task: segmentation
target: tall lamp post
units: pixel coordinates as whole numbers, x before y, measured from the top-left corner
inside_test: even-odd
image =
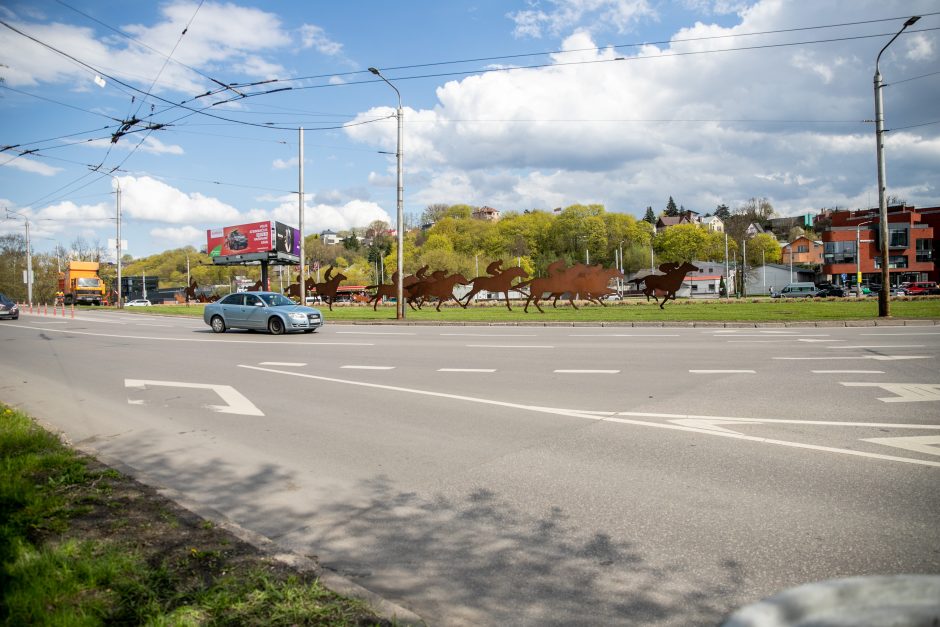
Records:
[[[886,180],[884,154],[883,84],[879,66],[881,56],[884,52],[904,30],[911,26],[919,20],[921,16],[912,16],[882,49],[877,56],[874,80],[876,139],[880,229],[880,235],[882,251],[882,284],[879,296],[879,317],[886,317],[890,315],[889,308],[889,259],[890,249],[886,194]]]
[[[403,264],[403,247],[404,243],[403,232],[404,228],[403,221],[403,183],[402,160],[403,112],[400,91],[381,74],[379,70],[373,67],[368,67],[369,71],[380,78],[390,86],[398,96],[397,121],[397,147],[396,151],[397,163],[397,270],[398,281],[396,288],[396,319],[401,320],[405,319],[405,310],[403,300],[403,283],[404,279]]]

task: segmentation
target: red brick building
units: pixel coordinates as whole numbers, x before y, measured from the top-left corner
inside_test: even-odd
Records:
[[[834,283],[855,285],[856,270],[861,272],[863,284],[881,284],[881,266],[879,210],[873,209],[854,211],[833,211],[829,216],[831,224],[822,235],[824,247],[822,274]],[[938,273],[936,259],[937,237],[940,233],[940,207],[921,209],[905,206],[897,206],[888,208],[889,246],[889,269],[890,285],[895,286],[905,281],[938,280]]]

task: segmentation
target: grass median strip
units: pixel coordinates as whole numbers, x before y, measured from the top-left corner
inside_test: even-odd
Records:
[[[0,403],[0,599],[0,625],[89,625],[122,624],[198,625],[381,625],[390,623],[374,615],[364,603],[342,597],[320,586],[314,573],[296,571],[162,497],[156,491],[64,446],[57,437],[38,427],[29,417]]]

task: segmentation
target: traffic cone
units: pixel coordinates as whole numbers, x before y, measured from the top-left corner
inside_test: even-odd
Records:
[[[74,319],[75,315],[75,311],[74,302],[71,307],[71,318]]]

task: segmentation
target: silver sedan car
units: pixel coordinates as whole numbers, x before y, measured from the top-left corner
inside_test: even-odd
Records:
[[[310,333],[319,329],[324,323],[322,313],[318,309],[297,304],[285,296],[275,292],[246,292],[229,294],[218,301],[205,305],[203,319],[215,333],[222,333],[231,328],[237,328],[253,330],[266,330],[275,335],[296,331]]]

